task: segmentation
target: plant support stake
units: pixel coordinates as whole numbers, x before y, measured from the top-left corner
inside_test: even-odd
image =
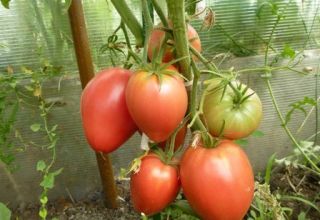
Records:
[[[94,77],[94,71],[90,51],[86,29],[81,0],[73,0],[68,11],[74,44],[77,60],[82,88],[84,88],[90,79]],[[111,161],[107,154],[96,153],[97,162],[99,167],[100,175],[105,195],[105,204],[107,208],[116,208],[118,207],[116,186],[115,185],[114,178]]]

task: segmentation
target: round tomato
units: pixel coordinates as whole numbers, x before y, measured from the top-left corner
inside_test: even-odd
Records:
[[[184,144],[185,136],[186,138],[187,129],[187,125],[186,125],[182,127],[178,132],[175,139],[174,150],[177,150],[180,146]],[[164,151],[165,149],[167,142],[170,142],[170,139],[159,143],[159,147],[161,147]],[[169,144],[171,143],[168,143]]]
[[[150,139],[157,143],[166,140],[173,133],[175,129],[183,119],[187,109],[188,99],[186,90],[183,81],[179,75],[175,74],[169,74],[156,73],[150,71],[139,70],[131,76],[126,89],[126,99],[129,112],[131,116],[141,131],[145,133]],[[175,67],[170,67],[171,71],[175,71]]]
[[[165,36],[165,32],[164,31],[159,29],[159,27],[162,27],[162,24],[158,24],[156,28],[152,30],[149,40],[148,45],[148,56],[151,61],[153,58],[153,54],[154,52],[158,53],[162,42]],[[187,33],[190,44],[198,51],[201,52],[201,42],[197,32],[196,31],[192,26],[188,24],[187,27]],[[162,61],[165,62],[169,62],[174,59],[176,59],[175,56],[174,42],[171,41],[173,40],[168,40],[168,42],[166,46],[166,49],[163,55]],[[172,26],[170,21],[168,26]]]
[[[219,80],[215,80],[208,86],[204,101],[203,113],[205,124],[207,124],[209,132],[216,137],[220,135],[222,128],[222,136],[228,139],[238,139],[243,138],[251,134],[259,126],[262,116],[262,104],[257,94],[253,90],[249,88],[245,91],[246,85],[242,84],[239,91],[244,93],[241,100],[230,86],[227,84],[225,91],[223,86],[219,86]],[[235,87],[239,87],[240,83],[237,80],[231,83]]]
[[[128,111],[125,98],[125,89],[132,72],[128,70],[119,68],[109,68],[101,71],[89,82],[83,91],[81,99],[81,113],[84,130],[85,135],[91,147],[96,151],[108,153],[115,150],[125,142],[129,138],[133,135],[137,128]]]
[[[162,162],[157,155],[153,154],[148,154],[147,156],[143,157],[141,163],[139,171],[131,176],[130,185],[131,198],[134,206],[135,210],[141,213],[142,212],[147,215],[151,215],[159,212],[172,202],[176,197],[179,191],[180,187],[180,181],[177,168],[170,165],[167,165]]]
[[[180,165],[180,173],[182,188],[184,193],[192,208],[205,220],[240,220],[244,217],[252,202],[254,191],[254,178],[252,169],[249,161],[243,150],[236,144],[229,140],[223,140],[214,148],[205,148],[199,143],[194,147],[189,147],[182,157]]]

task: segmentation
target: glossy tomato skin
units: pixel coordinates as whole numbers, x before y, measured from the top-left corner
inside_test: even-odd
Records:
[[[180,189],[180,181],[177,168],[170,165],[167,165],[162,162],[157,155],[149,154],[142,159],[141,164],[139,171],[131,176],[130,185],[131,198],[133,203],[134,209],[138,212],[142,212],[147,215],[151,215],[159,212],[172,202],[176,197]]]
[[[144,71],[138,71],[131,76],[126,89],[126,99],[128,108],[131,116],[141,131],[145,133],[150,139],[157,143],[164,141],[171,135],[182,120],[186,112],[188,102],[187,93],[182,79],[177,75],[162,75],[161,80],[155,75]]]
[[[187,132],[187,125],[186,125],[182,127],[178,132],[176,136],[174,150],[176,151],[180,146],[184,144],[185,139]],[[170,139],[159,143],[159,147],[163,149],[164,150],[165,150],[166,144],[166,143],[170,141]]]
[[[165,36],[165,32],[156,28],[152,30],[149,40],[148,45],[148,56],[151,61],[153,58],[153,52],[159,52],[159,48],[161,45],[161,43]],[[197,32],[192,26],[188,24],[187,27],[187,33],[190,44],[199,52],[201,52],[202,48],[201,47],[201,42],[199,36]],[[162,61],[165,62],[169,62],[175,59],[174,48],[174,47],[167,44],[165,52],[164,52]],[[159,24],[158,27],[162,27],[162,24]],[[170,21],[168,26],[172,26]],[[174,42],[169,42],[172,43]]]
[[[231,88],[228,85],[223,96],[223,87],[213,92],[209,92],[205,97],[204,101],[203,114],[206,125],[207,124],[209,131],[213,136],[218,137],[220,134],[222,127],[224,127],[223,132],[223,136],[228,139],[240,139],[246,137],[259,127],[262,117],[262,105],[260,100],[257,94],[253,90],[249,88],[246,93],[246,95],[254,94],[247,99],[242,103],[238,105],[234,102],[235,98],[235,94]],[[219,82],[217,81],[211,84],[212,87],[216,86]],[[233,82],[234,86],[240,82]],[[243,83],[242,87],[244,90],[245,86]]]
[[[100,71],[87,85],[83,91],[81,98],[81,113],[84,131],[87,140],[92,148],[96,151],[110,153],[119,147],[129,138],[134,134],[137,128],[128,111],[125,98],[125,89],[132,72],[128,70],[120,68],[111,68]]]
[[[203,148],[200,143],[195,147],[189,147],[184,154],[181,160],[180,167],[180,173],[183,192],[193,209],[205,220],[240,220],[244,217],[252,202],[254,190],[254,178],[252,169],[249,161],[243,150],[236,144],[229,140],[224,140],[215,148]]]

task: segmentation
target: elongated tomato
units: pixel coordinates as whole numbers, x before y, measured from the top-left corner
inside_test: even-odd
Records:
[[[186,112],[188,102],[187,93],[182,78],[178,75],[171,75],[158,73],[158,76],[151,71],[146,71],[142,70],[136,72],[131,76],[126,89],[126,99],[128,108],[131,116],[141,131],[145,133],[150,139],[156,142],[165,141],[173,132],[182,120]],[[173,67],[171,67],[172,72],[177,70]]]
[[[180,167],[181,182],[183,191],[192,208],[205,220],[242,220],[250,206],[253,198],[254,188],[254,178],[252,169],[249,161],[244,151],[236,144],[228,140],[224,140],[214,148],[205,148],[200,144],[194,147],[189,147],[184,154],[181,160]]]
[[[120,68],[109,68],[101,71],[90,81],[83,91],[81,99],[81,113],[84,131],[87,140],[92,148],[96,151],[108,153],[113,151],[119,147],[129,138],[133,135],[137,128],[128,111],[125,98],[125,89],[130,76],[131,76],[132,72],[128,70]]]

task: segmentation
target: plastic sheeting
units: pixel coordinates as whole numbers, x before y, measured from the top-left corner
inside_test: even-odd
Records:
[[[83,135],[79,111],[79,100],[81,92],[81,88],[77,73],[76,61],[74,55],[67,14],[65,9],[60,1],[14,0],[11,4],[11,9],[7,10],[0,7],[0,70],[10,65],[18,75],[22,67],[37,68],[46,60],[54,65],[61,66],[70,73],[62,81],[56,80],[46,82],[43,86],[46,100],[61,103],[54,106],[49,116],[50,123],[59,124],[58,133],[60,137],[57,148],[57,160],[54,168],[64,167],[63,173],[56,178],[56,185],[49,195],[51,199],[66,195],[68,190],[75,199],[82,198],[89,192],[100,187],[100,182],[94,154],[89,148]],[[212,30],[199,32],[202,41],[205,54],[210,57],[220,53],[230,52],[240,56],[251,55],[248,57],[231,59],[223,66],[228,67],[242,68],[251,66],[262,65],[263,57],[259,56],[263,50],[276,18],[268,7],[258,12],[258,6],[264,1],[245,0],[241,1],[223,0],[212,0],[205,3],[215,11],[215,19],[216,23]],[[248,74],[241,78],[245,82],[257,92],[263,102],[264,118],[259,129],[265,134],[262,138],[251,137],[248,144],[245,148],[256,171],[260,171],[264,169],[268,157],[275,152],[280,156],[288,153],[292,145],[280,124],[263,80],[255,74]],[[318,41],[320,26],[315,14],[319,7],[319,1],[297,1],[288,6],[285,14],[285,18],[275,30],[272,46],[274,50],[281,50],[285,42],[293,48],[297,50],[301,48],[314,49],[318,48]],[[38,160],[48,158],[48,152],[38,147],[30,147],[23,152],[17,154],[15,163],[19,166],[18,170],[11,174],[0,166],[0,201],[14,205],[23,202],[36,201],[41,191],[39,184],[41,176],[36,170],[36,164]],[[109,54],[99,54],[100,48],[118,25],[120,20],[109,1],[99,0],[85,0],[84,5],[87,25],[94,63],[97,70],[111,65]],[[297,74],[283,71],[273,75],[272,84],[281,109],[284,113],[289,109],[288,105],[307,96],[314,97],[315,85],[315,78],[312,74],[302,77]],[[140,135],[135,135],[122,147],[111,155],[116,174],[121,167],[127,167],[131,159],[139,153]],[[20,111],[15,126],[28,140],[41,143],[43,136],[30,131],[30,125],[40,119],[36,108],[25,108]],[[305,59],[295,68],[302,70],[306,67],[312,67],[315,72],[320,58],[318,50],[309,50],[305,55]],[[313,111],[303,130],[297,136],[304,138],[313,135],[315,130],[315,116]],[[291,129],[295,132],[301,124],[304,118],[304,114],[296,113],[289,124]],[[132,10],[138,10],[140,1],[128,1]],[[191,23],[199,30],[202,24],[199,20],[195,20]],[[289,1],[277,1],[280,9]],[[141,19],[139,12],[135,11],[136,16]],[[121,33],[118,40],[123,40]],[[304,43],[310,38],[309,44]]]

